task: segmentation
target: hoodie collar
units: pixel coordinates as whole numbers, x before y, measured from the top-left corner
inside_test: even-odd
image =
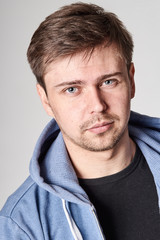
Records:
[[[30,165],[30,173],[33,180],[40,186],[46,190],[63,199],[72,202],[83,204],[90,203],[88,197],[85,192],[78,183],[78,179],[74,170],[66,149],[64,141],[61,133],[58,129],[58,126],[53,119],[47,126],[42,133],[38,141],[33,154]]]
[[[83,189],[79,186],[77,177],[70,160],[68,155],[62,135],[57,124],[55,120],[51,120],[42,133],[36,145],[30,165],[30,172],[31,176],[36,183],[43,188],[59,197],[60,197],[68,201],[84,204],[89,203],[88,197],[87,196]],[[153,175],[159,196],[160,196],[160,179],[159,175],[160,169],[160,118],[154,118],[143,115],[133,112],[131,112],[129,124],[129,131],[130,135],[140,148],[143,154],[144,155]]]

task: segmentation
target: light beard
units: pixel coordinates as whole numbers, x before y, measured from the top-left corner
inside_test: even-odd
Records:
[[[93,152],[100,152],[110,150],[114,148],[119,142],[123,136],[125,132],[127,125],[123,128],[122,129],[117,127],[117,129],[115,126],[116,122],[120,122],[118,116],[113,115],[115,116],[104,115],[106,116],[96,117],[92,118],[92,119],[87,121],[80,126],[80,128],[81,134],[79,138],[73,138],[70,136],[61,128],[62,133],[64,138],[66,142],[70,142],[75,145],[86,150]],[[113,121],[113,126],[108,130],[106,132],[97,134],[93,136],[88,133],[87,129],[91,126],[98,122],[102,122],[103,121]]]
[[[94,137],[94,141],[92,136],[92,139],[86,138],[88,137],[83,136],[79,139],[74,139],[69,136],[62,130],[62,133],[66,142],[69,140],[71,142],[75,145],[86,150],[93,152],[101,152],[113,149],[119,142],[123,136],[125,131],[125,128],[124,131],[121,131],[117,130],[114,135],[111,132],[112,136],[108,141],[108,133],[101,133]]]

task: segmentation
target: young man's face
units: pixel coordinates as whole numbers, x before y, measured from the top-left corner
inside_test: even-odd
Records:
[[[67,57],[51,64],[45,76],[45,82],[48,96],[46,96],[44,90],[38,84],[37,88],[44,107],[48,114],[54,117],[58,124],[62,132],[66,144],[70,143],[90,151],[103,151],[111,149],[121,140],[128,136],[128,131],[127,126],[130,113],[130,101],[134,96],[134,67],[132,63],[129,74],[128,73],[125,61],[119,53],[115,45],[111,45],[109,48],[96,49],[90,57],[84,59],[84,53],[78,54],[72,57]]]

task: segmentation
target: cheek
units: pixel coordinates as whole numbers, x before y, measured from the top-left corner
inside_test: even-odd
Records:
[[[130,96],[129,91],[122,91],[118,93],[116,93],[114,94],[111,99],[112,99],[112,108],[116,110],[117,112],[122,113],[128,112],[130,108]]]
[[[69,126],[70,128],[74,127],[74,125],[80,121],[81,121],[81,110],[78,106],[77,104],[76,104],[66,103],[61,105],[53,107],[53,109],[56,121],[63,127],[65,124],[65,126]]]

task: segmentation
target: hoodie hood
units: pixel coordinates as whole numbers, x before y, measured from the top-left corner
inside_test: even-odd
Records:
[[[89,200],[86,194],[79,184],[76,174],[73,168],[65,146],[61,132],[56,122],[52,119],[42,133],[36,145],[30,165],[30,176],[22,185],[8,200],[5,206],[0,213],[0,223],[1,229],[0,233],[1,239],[55,239],[59,240],[64,239],[68,239],[81,240],[85,239],[90,240],[97,239],[95,240],[105,239],[95,208]],[[160,119],[146,116],[131,111],[129,125],[129,132],[131,137],[139,147],[144,155],[153,175],[158,195],[158,199],[160,199],[160,126]]]
[[[155,118],[144,115],[138,114],[140,113],[131,112],[131,114],[129,124],[129,132],[131,137],[137,144],[141,150],[148,164],[153,175],[159,198],[159,207],[160,205],[160,154],[160,118]]]
[[[68,202],[72,202],[82,204],[91,204],[85,192],[80,186],[75,172],[73,168],[67,152],[63,138],[58,126],[55,120],[51,120],[42,133],[36,145],[30,165],[30,173],[32,178],[39,186],[61,198]],[[160,178],[159,174],[160,170],[160,118],[154,118],[143,115],[133,112],[131,112],[129,124],[129,133],[132,139],[134,140],[141,150],[146,159],[149,166],[153,174],[158,194],[160,197]]]
[[[40,136],[35,148],[32,159],[30,165],[30,173],[32,178],[38,185],[44,189],[69,202],[72,202],[80,204],[90,204],[88,197],[84,191],[78,183],[78,179],[70,161],[65,145],[62,135],[56,122],[53,118],[48,124]]]

